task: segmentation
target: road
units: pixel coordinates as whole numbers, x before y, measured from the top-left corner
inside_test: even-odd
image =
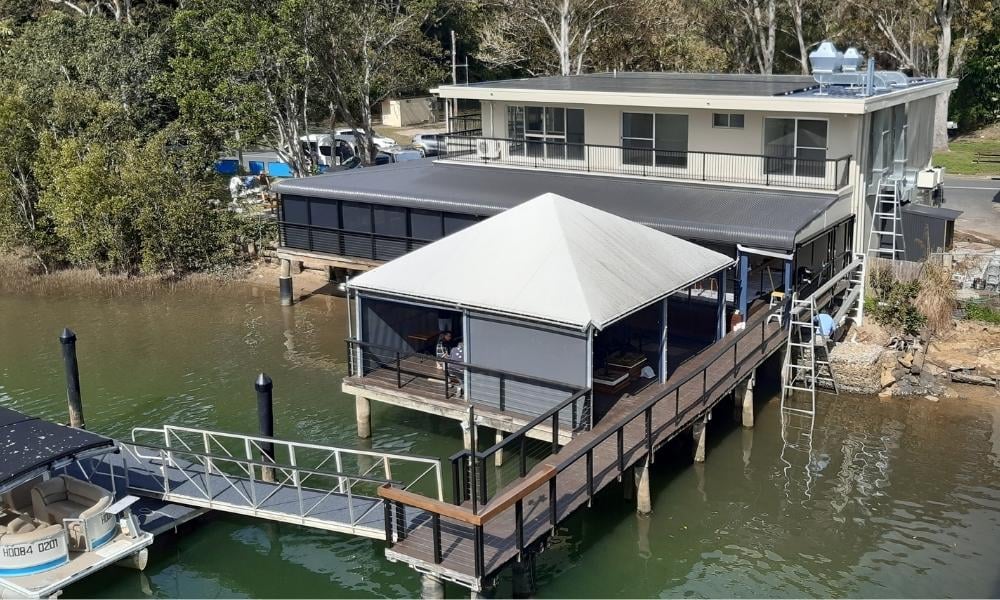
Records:
[[[964,211],[956,221],[956,231],[968,233],[1000,243],[1000,179],[992,179],[965,177],[954,175],[946,175],[944,186],[944,207]]]

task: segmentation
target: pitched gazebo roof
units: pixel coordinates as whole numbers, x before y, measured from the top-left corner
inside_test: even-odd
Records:
[[[356,289],[537,320],[586,330],[590,326],[600,329],[645,306],[733,264],[733,259],[698,245],[549,192],[378,267],[351,280],[349,286]]]

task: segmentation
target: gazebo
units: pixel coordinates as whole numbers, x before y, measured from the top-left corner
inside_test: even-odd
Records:
[[[470,366],[507,371],[594,390],[596,394],[619,395],[641,385],[664,381],[676,364],[718,339],[726,330],[726,271],[735,264],[729,256],[549,192],[349,280],[348,288],[354,304],[353,335],[364,345],[410,356],[433,355],[441,332],[452,332],[450,344],[463,343],[465,400],[528,416],[540,414],[565,397],[541,386],[521,390],[517,401],[500,405],[495,380]]]

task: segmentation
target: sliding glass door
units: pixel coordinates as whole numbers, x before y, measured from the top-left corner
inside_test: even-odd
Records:
[[[536,158],[583,160],[584,156],[584,109],[572,109],[560,107],[522,106],[508,106],[507,112],[508,122],[508,132],[511,153]]]
[[[661,114],[624,112],[622,116],[622,129],[623,163],[632,165],[659,166],[687,168],[688,133],[688,116],[679,114]]]
[[[826,173],[828,122],[824,120],[785,118],[766,118],[764,124],[764,138],[765,172],[769,174],[801,176],[808,177],[824,177]]]

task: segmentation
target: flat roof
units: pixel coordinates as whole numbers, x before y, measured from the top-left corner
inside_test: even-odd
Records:
[[[797,235],[834,205],[840,199],[836,193],[784,191],[690,183],[669,182],[534,170],[453,164],[425,159],[303,178],[285,180],[272,187],[278,193],[491,216],[547,192],[551,192],[685,239],[786,250],[794,250]]]
[[[471,88],[519,89],[532,90],[665,94],[698,94],[752,96],[774,96],[802,90],[818,85],[811,76],[701,73],[627,72],[616,73],[600,73],[563,76],[551,76],[481,82],[469,84]]]
[[[88,451],[103,448],[112,449],[115,442],[111,439],[88,431],[72,428],[29,416],[11,409],[0,407],[0,488],[38,470],[48,468],[53,462]]]
[[[474,99],[486,101],[528,102],[547,103],[712,109],[721,110],[754,110],[774,112],[796,112],[862,114],[901,103],[953,90],[957,87],[958,79],[908,78],[908,86],[877,90],[873,95],[865,97],[843,86],[826,86],[823,90],[811,75],[773,75],[713,73],[613,72],[562,76],[550,76],[481,82],[458,85],[441,85],[429,91],[445,98]]]

